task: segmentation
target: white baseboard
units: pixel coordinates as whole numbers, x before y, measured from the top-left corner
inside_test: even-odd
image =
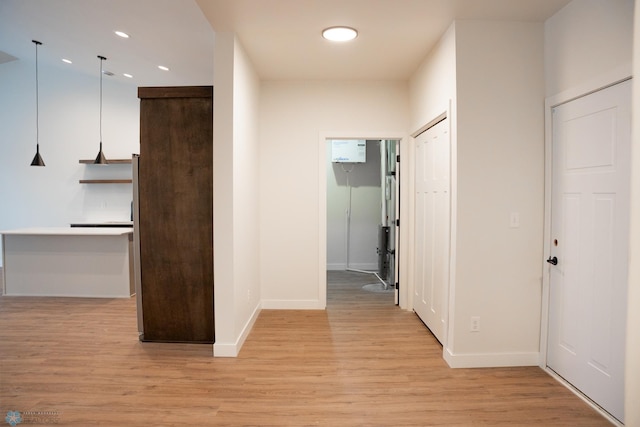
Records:
[[[261,304],[259,303],[244,327],[240,335],[235,342],[231,343],[218,342],[216,341],[213,346],[213,353],[214,357],[237,357],[241,349],[256,321],[262,308]]]
[[[326,307],[318,300],[263,300],[262,305],[263,309],[271,309],[294,310],[313,310],[315,309],[320,310],[324,310]]]
[[[539,352],[521,353],[497,353],[475,354],[452,354],[449,349],[445,349],[443,355],[445,360],[451,368],[477,368],[502,367],[539,366],[540,356]]]
[[[342,263],[327,263],[326,269],[329,271],[344,271],[346,268],[346,264]]]
[[[231,343],[227,344],[223,343],[214,343],[213,348],[213,357],[236,357],[239,353],[238,343]]]

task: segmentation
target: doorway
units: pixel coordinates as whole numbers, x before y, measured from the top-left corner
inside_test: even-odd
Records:
[[[326,243],[327,292],[331,292],[332,281],[339,283],[349,282],[359,284],[364,291],[389,294],[389,301],[398,302],[397,291],[397,220],[399,216],[399,184],[397,162],[398,140],[374,139],[333,139],[327,138],[325,142],[326,176]]]
[[[624,360],[626,317],[630,181],[630,133],[631,81],[626,81],[557,106],[552,109],[551,223],[548,265],[549,271],[549,305],[547,366],[614,417],[624,423]]]

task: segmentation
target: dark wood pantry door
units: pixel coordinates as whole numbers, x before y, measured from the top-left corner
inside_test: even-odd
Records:
[[[198,342],[209,343],[214,342],[213,272],[213,87],[148,87],[139,89],[140,107],[140,150],[138,182],[142,319],[143,323],[142,341]]]

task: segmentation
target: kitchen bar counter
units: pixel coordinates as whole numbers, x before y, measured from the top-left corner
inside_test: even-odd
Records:
[[[134,293],[134,283],[132,277],[132,228],[97,228],[45,227],[0,231],[2,235],[3,251],[4,295],[25,296],[100,297],[104,298],[129,297]]]
[[[4,231],[0,231],[0,234],[5,235],[44,235],[75,236],[114,236],[132,233],[132,229],[125,227],[106,227],[104,228],[87,226],[89,227],[48,227],[28,228]]]

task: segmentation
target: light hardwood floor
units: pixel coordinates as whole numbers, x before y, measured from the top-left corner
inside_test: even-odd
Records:
[[[308,426],[610,426],[604,418],[538,368],[478,369],[449,369],[441,357],[441,347],[415,315],[393,306],[392,294],[364,292],[361,283],[374,283],[367,277],[350,277],[332,272],[327,311],[263,310],[238,358],[212,358],[211,345],[142,343],[137,340],[135,299],[85,299],[0,297],[0,421],[9,410],[21,411],[27,417],[46,412],[59,425],[93,426],[237,426]]]

